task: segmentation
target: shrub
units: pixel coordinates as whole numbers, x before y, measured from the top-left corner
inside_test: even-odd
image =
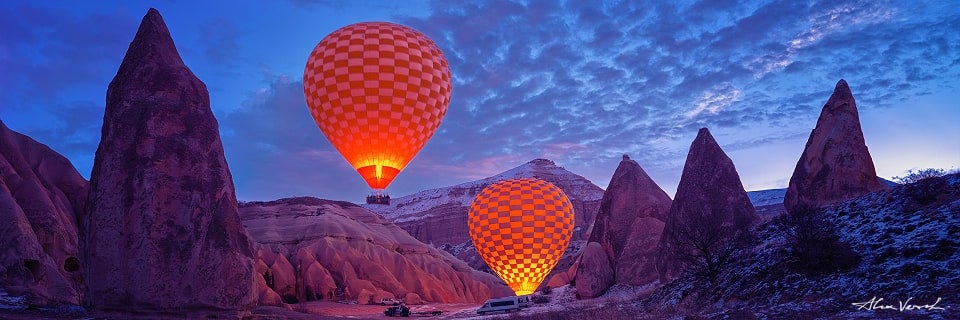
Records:
[[[911,186],[905,189],[904,192],[907,196],[918,204],[924,206],[936,202],[939,196],[947,191],[948,187],[947,181],[944,179],[925,179],[921,181],[918,181]]]
[[[292,294],[284,294],[281,298],[284,303],[291,304],[295,304],[299,302],[298,298]]]
[[[813,274],[821,274],[847,270],[857,265],[861,259],[848,243],[842,241],[839,237],[834,223],[825,217],[825,213],[813,207],[803,206],[789,212],[783,221],[786,228],[787,244],[792,255],[793,265],[800,273]]]
[[[896,182],[902,184],[910,184],[925,179],[935,177],[939,177],[947,174],[948,172],[946,170],[937,168],[925,168],[921,169],[914,169],[908,170],[904,176],[894,176],[892,179]]]
[[[552,289],[550,286],[546,285],[545,285],[541,291],[541,294],[545,295],[549,295],[552,293]]]
[[[534,295],[530,300],[537,304],[542,304],[549,303],[551,300],[550,296],[542,295]]]

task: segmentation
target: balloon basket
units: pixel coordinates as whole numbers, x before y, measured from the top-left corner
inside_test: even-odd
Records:
[[[372,194],[367,196],[366,199],[366,203],[369,204],[374,204],[389,205],[390,203],[390,196],[386,194],[381,194],[377,193],[379,194]]]

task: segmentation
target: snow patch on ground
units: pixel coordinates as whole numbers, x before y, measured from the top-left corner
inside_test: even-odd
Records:
[[[4,289],[0,287],[0,309],[5,310],[20,311],[25,310],[27,306],[25,305],[26,297],[24,296],[17,296],[11,295]]]
[[[752,191],[746,192],[752,204],[756,207],[768,205],[778,204],[783,202],[787,189],[772,189]]]

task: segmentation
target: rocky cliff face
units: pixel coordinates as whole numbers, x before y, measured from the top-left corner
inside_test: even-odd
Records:
[[[889,189],[876,175],[876,171],[861,129],[856,102],[847,83],[841,79],[837,84],[833,93],[823,108],[815,128],[811,133],[804,150],[797,164],[784,199],[784,205],[788,211],[801,206],[810,206],[819,207],[832,204],[872,192]]]
[[[743,187],[733,162],[723,151],[707,128],[702,128],[691,145],[674,200],[670,208],[659,246],[659,270],[664,278],[669,278],[674,274],[687,267],[699,256],[722,255],[728,248],[726,244],[739,234],[746,232],[757,218],[755,210]],[[707,265],[701,267],[710,268],[717,266]]]
[[[40,305],[77,304],[82,283],[80,274],[82,266],[78,258],[78,238],[75,220],[78,211],[82,209],[86,196],[87,183],[67,159],[42,144],[9,129],[0,121],[0,286],[12,294],[28,296],[27,304]]]
[[[603,196],[603,190],[581,176],[572,173],[546,159],[536,159],[495,176],[454,186],[428,190],[394,199],[390,206],[376,205],[369,205],[365,207],[378,213],[399,226],[421,241],[435,246],[449,252],[478,270],[489,270],[485,263],[476,252],[469,239],[466,220],[469,207],[475,196],[487,186],[501,180],[513,178],[538,178],[549,182],[561,188],[571,201],[575,212],[575,226],[573,238],[567,251],[554,270],[566,270],[573,263],[573,257],[585,243],[587,232]]]
[[[376,214],[351,203],[309,198],[290,198],[267,202],[245,203],[240,210],[244,225],[260,247],[256,270],[271,290],[286,301],[331,300],[356,300],[360,303],[376,302],[383,298],[402,298],[435,302],[481,302],[488,298],[511,295],[512,291],[493,275],[477,271],[445,252],[418,241],[403,230]],[[268,291],[260,296],[272,296]]]
[[[607,259],[613,273],[615,281],[605,283],[593,283],[589,285],[581,285],[579,279],[603,278],[604,270],[584,266],[588,263],[597,264],[584,256],[577,270],[577,284],[578,294],[582,297],[593,297],[605,291],[613,282],[634,285],[648,284],[656,280],[655,252],[663,227],[663,222],[671,203],[670,197],[643,171],[639,164],[625,155],[614,174],[604,195],[589,236],[589,245],[597,244],[603,251],[591,254]],[[598,272],[602,275],[590,275]]]
[[[87,286],[83,304],[93,309],[147,312],[176,312],[238,310],[252,307],[256,301],[253,285],[253,248],[241,225],[231,175],[224,157],[216,120],[211,111],[206,87],[184,64],[160,15],[155,9],[149,9],[115,77],[109,85],[101,140],[96,154],[85,213],[80,220],[82,265]]]

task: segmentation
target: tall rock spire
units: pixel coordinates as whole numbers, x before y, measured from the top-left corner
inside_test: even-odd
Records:
[[[846,81],[841,79],[837,84],[833,93],[823,108],[816,126],[812,131],[791,178],[784,202],[785,207],[789,211],[801,206],[812,206],[817,207],[832,204],[875,191],[888,189],[877,177],[876,171],[861,129],[856,102]]]
[[[709,265],[722,255],[728,254],[731,241],[741,233],[747,231],[752,223],[757,217],[754,209],[743,187],[737,171],[732,161],[723,151],[707,128],[701,128],[691,145],[676,193],[668,214],[660,242],[658,267],[664,280],[679,271],[694,264],[698,264],[708,272],[716,272],[716,265]]]
[[[109,86],[101,139],[94,162],[87,206],[80,222],[86,289],[84,304],[92,309],[124,310],[144,312],[224,311],[248,309],[254,305],[252,246],[240,222],[232,177],[224,157],[216,120],[211,112],[207,88],[183,63],[158,10],[149,9],[115,77]]]

